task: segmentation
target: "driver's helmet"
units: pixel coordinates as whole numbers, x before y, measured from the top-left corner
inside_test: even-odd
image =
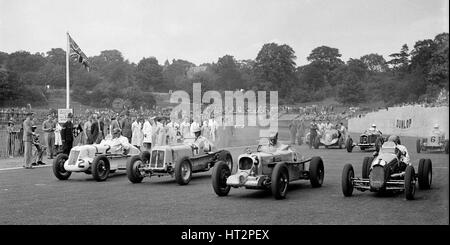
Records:
[[[400,137],[396,135],[391,135],[388,139],[388,141],[393,142],[397,144],[401,144],[400,141]]]
[[[375,129],[377,127],[375,126],[377,125],[373,124],[372,123],[371,128]]]
[[[436,123],[434,126],[434,129],[438,129],[439,127],[438,123],[437,125]]]
[[[269,139],[271,145],[276,145],[277,143],[278,136],[278,132],[272,132],[274,133],[270,134]]]

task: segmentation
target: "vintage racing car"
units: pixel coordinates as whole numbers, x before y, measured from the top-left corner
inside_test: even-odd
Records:
[[[347,197],[352,195],[354,189],[362,191],[370,190],[372,192],[376,192],[383,193],[389,191],[404,191],[407,200],[413,200],[416,188],[416,181],[418,180],[420,189],[430,189],[432,180],[432,163],[430,159],[420,159],[417,174],[415,172],[414,167],[400,162],[400,152],[396,148],[394,142],[387,142],[382,145],[379,152],[372,157],[365,157],[362,166],[362,177],[358,178],[354,176],[354,170],[352,164],[346,164],[343,169],[341,182],[343,195]]]
[[[114,172],[117,170],[125,170],[126,168],[127,159],[140,154],[140,150],[135,147],[130,145],[130,149],[124,153],[124,151],[112,153],[110,152],[111,146],[109,145],[100,143],[99,144],[76,146],[72,148],[69,155],[61,153],[56,158],[53,163],[53,172],[56,178],[60,180],[65,180],[69,178],[72,172],[83,172],[87,174],[92,174],[93,178],[98,181],[103,181],[107,179],[109,174]]]
[[[449,140],[444,137],[431,136],[427,138],[421,138],[417,139],[416,143],[416,147],[417,153],[428,151],[441,151],[446,153],[447,155],[449,152]]]
[[[321,157],[315,157],[304,159],[287,145],[272,151],[267,150],[267,143],[263,140],[259,145],[255,153],[248,149],[246,153],[240,155],[238,159],[238,168],[236,173],[231,176],[231,170],[225,162],[219,161],[214,168],[212,174],[212,186],[215,193],[219,196],[227,196],[232,186],[235,188],[243,187],[250,189],[260,189],[271,190],[275,199],[282,199],[286,197],[288,184],[293,181],[303,179],[309,179],[312,187],[320,187],[324,179],[324,166]],[[309,168],[306,168],[306,163],[309,163]]]
[[[323,145],[326,148],[332,147],[336,147],[336,146],[340,149],[344,147],[344,143],[345,144],[343,135],[337,130],[335,129],[328,129],[323,132],[323,134],[317,135],[313,145],[315,149],[319,149],[318,148]]]
[[[383,138],[384,137],[380,134],[376,133],[371,133],[365,132],[367,133],[362,133],[359,138],[359,142],[358,144],[354,143],[352,138],[349,135],[348,137],[345,144],[345,148],[347,149],[347,152],[352,152],[353,148],[357,145],[359,147],[361,151],[365,151],[367,149],[373,149],[376,151],[378,151],[384,142],[385,140],[386,142],[387,137]]]
[[[151,152],[143,151],[142,154],[134,156],[129,159],[126,168],[128,179],[133,183],[141,183],[144,177],[159,176],[157,177],[166,176],[175,177],[176,182],[180,185],[185,185],[189,183],[193,173],[209,171],[218,161],[224,161],[231,170],[233,167],[233,161],[230,152],[223,150],[216,151],[215,147],[211,147],[208,152],[199,152],[199,149],[192,144],[193,140],[191,139],[185,139],[184,143],[177,143],[169,145],[157,146],[153,147]]]

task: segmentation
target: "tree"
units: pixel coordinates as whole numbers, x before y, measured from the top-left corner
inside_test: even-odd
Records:
[[[181,89],[184,85],[182,81],[186,81],[187,79],[187,74],[186,74],[189,69],[190,68],[195,66],[196,65],[188,61],[180,59],[174,60],[176,59],[172,59],[172,64],[168,64],[168,60],[163,71],[163,76],[164,82],[169,90],[174,90]]]
[[[375,53],[373,53],[371,54],[365,55],[360,58],[361,61],[366,65],[368,70],[371,72],[384,72],[388,70],[388,66],[386,61],[383,56]]]
[[[404,73],[408,71],[410,61],[409,58],[410,54],[409,53],[409,49],[407,45],[408,44],[404,44],[401,49],[399,53],[394,53],[388,56],[392,58],[388,63],[387,61],[387,63],[392,66],[393,70],[395,71],[399,71],[400,73]]]
[[[357,104],[365,101],[365,91],[363,86],[359,79],[355,73],[349,73],[346,77],[344,81],[337,87],[337,97],[338,101],[346,105],[355,105]]]
[[[47,52],[47,56],[45,57],[48,62],[54,64],[54,65],[65,66],[66,62],[66,53],[63,49],[59,48],[52,48],[51,50]]]
[[[8,58],[7,67],[8,70],[13,71],[20,75],[20,74],[24,74],[26,72],[36,72],[38,71],[40,67],[44,66],[46,62],[45,58],[43,57],[39,54],[30,54],[29,52],[23,51],[19,51],[17,52],[11,53]]]
[[[256,58],[255,69],[255,74],[258,87],[266,91],[273,90],[278,90],[280,97],[286,96],[288,92],[295,82],[295,68],[296,64],[294,60],[296,59],[295,53],[291,47],[285,44],[281,45],[274,43],[269,43],[263,45]]]
[[[162,74],[162,67],[158,63],[157,59],[154,56],[149,58],[144,58],[139,61],[136,71],[136,79],[139,87],[146,91],[150,90],[161,91],[165,91],[166,88]]]
[[[312,50],[310,54],[307,58],[307,60],[314,64],[316,68],[321,70],[324,77],[324,85],[329,84],[333,87],[335,85],[334,81],[336,80],[332,80],[333,72],[345,63],[339,58],[342,56],[337,48],[333,48],[326,46],[321,46]]]
[[[218,76],[218,82],[217,84],[219,89],[228,90],[237,89],[242,87],[242,78],[236,61],[234,57],[230,55],[226,55],[220,58],[219,58],[217,63],[213,65],[213,69]]]
[[[432,84],[436,85],[441,88],[446,88],[448,91],[449,81],[449,33],[441,33],[435,37],[434,42],[436,46],[434,52],[433,52],[429,61],[429,71],[427,75],[427,81]]]

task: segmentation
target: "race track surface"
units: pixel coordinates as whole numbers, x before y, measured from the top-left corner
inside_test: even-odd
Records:
[[[39,168],[30,170],[21,169],[0,171],[0,224],[152,224],[156,225],[173,224],[233,225],[240,224],[285,225],[324,224],[444,224],[449,225],[449,156],[442,153],[415,154],[415,139],[403,137],[403,141],[409,149],[416,172],[419,158],[431,158],[433,165],[433,181],[431,190],[416,190],[416,200],[406,201],[403,194],[379,196],[374,193],[354,191],[353,197],[343,197],[341,189],[341,174],[344,164],[353,163],[356,176],[360,176],[363,157],[372,154],[368,152],[361,152],[357,148],[351,154],[342,149],[325,149],[311,150],[305,145],[295,147],[305,156],[321,156],[325,164],[325,179],[322,188],[312,188],[308,180],[304,180],[290,183],[286,200],[275,200],[269,192],[259,190],[231,189],[228,197],[219,197],[213,192],[210,175],[211,171],[194,175],[189,185],[179,187],[171,177],[155,177],[144,179],[143,183],[131,184],[124,173],[115,173],[106,182],[95,182],[90,175],[74,173],[68,181],[60,181],[55,178],[50,167]],[[238,155],[244,151],[245,147],[231,149],[235,162]]]

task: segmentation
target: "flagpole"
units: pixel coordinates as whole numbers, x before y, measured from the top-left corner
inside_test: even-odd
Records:
[[[67,31],[67,41],[66,58],[66,109],[69,109],[70,107],[69,100],[70,92],[69,69],[69,58],[70,48],[69,37],[69,33]]]

